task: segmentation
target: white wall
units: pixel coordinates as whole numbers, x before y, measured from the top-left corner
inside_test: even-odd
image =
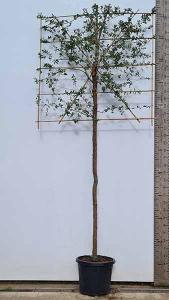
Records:
[[[89,127],[80,126],[74,127],[59,127],[55,125],[44,125],[39,132],[36,128],[35,88],[33,79],[38,62],[37,56],[39,41],[39,26],[36,16],[39,12],[59,15],[79,12],[81,8],[90,6],[94,2],[90,0],[74,0],[70,7],[70,1],[66,0],[40,0],[17,0],[1,2],[1,46],[0,50],[1,66],[0,80],[1,84],[0,101],[0,117],[1,121],[0,130],[1,143],[0,152],[0,263],[0,280],[78,280],[77,267],[75,261],[76,256],[91,253],[92,210],[91,197],[91,132]],[[138,124],[126,122],[101,124],[99,135],[99,242],[99,250],[100,254],[112,256],[117,260],[111,280],[124,281],[153,281],[153,130],[149,123]],[[125,7],[132,7],[136,9],[146,10],[154,6],[153,0],[149,1],[119,0],[115,2]],[[100,4],[107,1],[95,1]]]

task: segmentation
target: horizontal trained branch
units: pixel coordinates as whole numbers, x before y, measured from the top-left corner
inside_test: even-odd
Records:
[[[39,19],[50,19],[54,17],[59,18],[67,18],[76,17],[78,15],[80,17],[82,17],[86,15],[84,14],[77,14],[67,15],[51,16],[44,16],[41,14],[40,14],[36,17]],[[136,12],[133,14],[138,15],[148,15],[148,16],[152,15],[156,15],[156,12],[154,11],[152,12]],[[118,16],[125,15],[131,15],[131,11],[130,13],[128,12],[124,12],[120,11],[122,12],[114,12],[114,15],[120,15]],[[92,16],[93,14],[91,13],[90,15]]]
[[[136,121],[138,120],[134,117],[132,118],[106,118],[108,119],[104,118],[100,118],[96,120],[98,121],[123,121],[127,120]],[[60,119],[56,120],[43,120],[37,121],[35,122],[44,123],[48,123],[55,122],[59,123]],[[156,118],[148,117],[141,117],[137,119],[141,120],[139,121],[146,120],[153,120]],[[94,120],[90,119],[80,119],[76,121],[80,122],[91,122]],[[62,122],[74,122],[74,120],[72,119],[66,119],[62,120]]]
[[[90,68],[88,67],[84,67],[78,66],[80,67],[76,66],[76,67],[65,66],[61,67],[63,66],[58,67],[60,66],[56,67],[45,67],[37,68],[37,71],[45,69],[63,69],[68,70],[66,69],[74,70],[83,69],[90,70]],[[149,66],[155,66],[155,63],[147,63],[143,64],[136,64],[120,65],[121,64],[117,65],[109,65],[109,68],[118,68],[133,67],[146,66],[144,67]],[[99,66],[97,67],[103,69],[107,67],[107,66],[105,67],[103,66]]]
[[[120,91],[123,93],[140,93],[138,94],[145,93],[150,93],[155,91],[156,90],[151,90],[151,89],[149,90],[132,90]],[[66,93],[41,93],[37,95],[40,96],[50,96],[48,95],[54,96],[65,95],[70,96]],[[115,94],[112,92],[99,92],[99,91],[96,93],[101,94]],[[88,93],[86,92],[82,94],[87,95],[91,95],[91,94],[89,91]],[[70,93],[73,94],[77,94],[75,93]]]
[[[140,40],[153,40],[157,38],[154,36],[150,36],[152,37],[138,37],[132,38],[134,37],[128,38],[122,38],[122,40],[127,40],[125,41],[130,40],[134,41],[137,40],[135,41]],[[47,44],[45,43],[52,44],[60,42],[60,40],[55,39],[55,41],[48,41],[44,39],[43,40],[42,38],[41,43]],[[114,39],[110,38],[101,38],[100,41],[111,41]],[[65,42],[69,42],[71,40],[69,39],[65,39],[64,43]]]

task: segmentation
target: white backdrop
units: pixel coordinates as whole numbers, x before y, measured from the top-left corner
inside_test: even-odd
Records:
[[[47,14],[64,14],[78,13],[82,8],[91,6],[94,2],[90,0],[75,0],[70,4],[70,0],[17,0],[1,2],[1,46],[0,50],[1,66],[0,80],[1,84],[0,99],[0,117],[1,121],[0,130],[1,143],[0,152],[0,263],[0,280],[78,280],[77,266],[74,259],[80,255],[91,253],[92,212],[91,189],[92,180],[91,171],[91,132],[89,126],[65,127],[58,127],[54,125],[44,125],[39,132],[35,124],[36,115],[35,96],[35,87],[33,80],[38,62],[37,54],[39,50],[39,24],[35,16],[40,12]],[[153,281],[153,130],[149,123],[138,124],[126,122],[101,124],[99,135],[99,253],[113,257],[117,260],[111,280],[120,281]],[[147,10],[154,6],[154,1],[117,0],[115,4],[136,9]],[[100,4],[108,1],[94,1]]]

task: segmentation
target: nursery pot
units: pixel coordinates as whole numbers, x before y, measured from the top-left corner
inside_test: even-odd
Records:
[[[105,256],[97,256],[97,259],[92,259],[92,256],[86,256],[88,255],[84,256],[79,256],[76,260],[78,264],[79,274],[80,293],[83,294],[91,296],[99,296],[108,294],[110,291],[111,278],[112,268],[115,261],[113,258]]]

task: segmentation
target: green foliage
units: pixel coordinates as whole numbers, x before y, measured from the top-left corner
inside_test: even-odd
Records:
[[[112,7],[111,5],[99,6],[95,3],[90,10],[84,9],[81,15],[78,14],[68,19],[65,18],[61,19],[53,15],[49,17],[40,15],[37,17],[43,19],[43,37],[41,41],[44,46],[40,55],[42,62],[43,75],[41,80],[55,97],[41,101],[46,109],[52,108],[57,111],[62,119],[66,116],[71,118],[76,122],[83,117],[92,118],[92,109],[93,105],[92,92],[92,66],[97,64],[97,71],[98,93],[110,93],[112,96],[112,103],[104,108],[103,113],[110,112],[114,112],[117,108],[122,114],[126,109],[130,109],[123,89],[130,89],[133,85],[133,80],[142,76],[142,68],[138,68],[137,64],[142,65],[149,63],[150,56],[147,50],[149,39],[144,39],[145,35],[150,32],[151,26],[151,14],[136,15],[130,8],[126,9],[121,13],[120,7]],[[59,93],[60,89],[59,84],[60,80],[69,79],[72,83],[71,88],[65,88],[64,93]]]

